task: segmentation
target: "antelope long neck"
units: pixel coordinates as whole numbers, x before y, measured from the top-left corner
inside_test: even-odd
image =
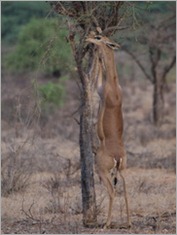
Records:
[[[108,81],[113,88],[117,83],[118,81],[118,77],[116,67],[114,55],[114,53],[113,49],[109,48],[109,47],[105,45],[101,48],[100,49],[105,69],[105,72],[107,83]]]

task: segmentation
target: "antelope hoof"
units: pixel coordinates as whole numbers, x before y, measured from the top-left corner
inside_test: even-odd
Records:
[[[110,225],[106,225],[106,223],[103,227],[103,229],[107,229],[110,228]]]
[[[120,225],[119,229],[120,228],[121,229],[130,229],[131,227],[131,223],[127,223]]]
[[[107,229],[111,227],[110,223],[106,223],[103,227],[103,229]]]

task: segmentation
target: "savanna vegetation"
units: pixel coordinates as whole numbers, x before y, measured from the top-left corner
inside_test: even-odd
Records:
[[[49,234],[72,233],[108,233],[113,234],[133,233],[176,234],[176,188],[175,184],[176,176],[176,73],[175,65],[176,59],[176,2],[127,2],[123,4],[120,13],[124,19],[117,30],[110,31],[109,37],[121,45],[120,49],[115,53],[118,73],[122,88],[123,96],[124,130],[124,138],[128,162],[128,167],[125,173],[131,214],[132,226],[129,230],[118,227],[124,222],[126,217],[122,181],[118,179],[117,193],[113,214],[113,224],[111,229],[104,230],[99,226],[106,220],[108,197],[94,170],[94,179],[96,198],[96,212],[98,225],[93,228],[87,228],[83,226],[83,206],[82,201],[79,138],[80,115],[82,108],[82,82],[77,74],[78,68],[76,57],[70,45],[71,33],[75,32],[75,45],[79,48],[86,48],[81,39],[85,32],[82,27],[94,19],[91,14],[79,21],[64,12],[54,10],[48,2],[12,2],[2,1],[1,6],[1,39],[2,58],[1,67],[1,79],[2,83],[1,94],[1,201],[1,234],[8,234],[12,233],[23,234],[45,233]],[[104,14],[111,14],[111,4],[104,2],[97,8],[98,2],[94,2],[93,16],[100,22],[103,29],[107,22],[101,20],[101,12],[105,9]],[[63,7],[69,11],[76,9],[81,12],[81,2],[77,2],[76,8],[71,5],[75,2],[63,2]],[[91,54],[83,59],[82,70],[86,72],[88,60]],[[78,23],[82,24],[76,27]]]

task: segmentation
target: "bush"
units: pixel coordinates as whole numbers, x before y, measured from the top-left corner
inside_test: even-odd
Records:
[[[42,105],[43,103],[45,105],[52,104],[56,106],[62,106],[63,102],[64,102],[65,92],[64,84],[62,83],[61,82],[56,84],[51,82],[49,82],[46,84],[40,85],[38,89],[43,99]]]
[[[14,51],[9,54],[6,58],[6,66],[9,70],[17,72],[28,72],[34,70],[43,71],[48,74],[54,73],[56,71],[60,71],[66,73],[71,68],[73,59],[71,55],[70,45],[66,43],[67,30],[61,27],[56,19],[32,19],[29,24],[23,27],[19,35],[17,45]]]
[[[30,182],[30,178],[32,173],[31,166],[28,166],[30,165],[26,163],[25,159],[19,158],[16,153],[12,152],[9,155],[2,159],[1,174],[1,195],[5,197],[6,197],[13,193],[18,192],[24,191],[28,186]]]

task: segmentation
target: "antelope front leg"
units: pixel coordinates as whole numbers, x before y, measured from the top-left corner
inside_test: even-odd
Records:
[[[101,171],[99,171],[99,175],[106,188],[109,195],[109,202],[108,213],[107,220],[103,228],[104,228],[104,229],[109,227],[111,222],[112,211],[113,203],[115,195],[115,190],[112,184],[111,178],[109,174],[109,172]]]
[[[113,193],[109,195],[109,204],[108,215],[106,223],[104,226],[104,229],[109,227],[111,222],[112,210],[114,199],[115,196],[115,192],[113,192]]]

